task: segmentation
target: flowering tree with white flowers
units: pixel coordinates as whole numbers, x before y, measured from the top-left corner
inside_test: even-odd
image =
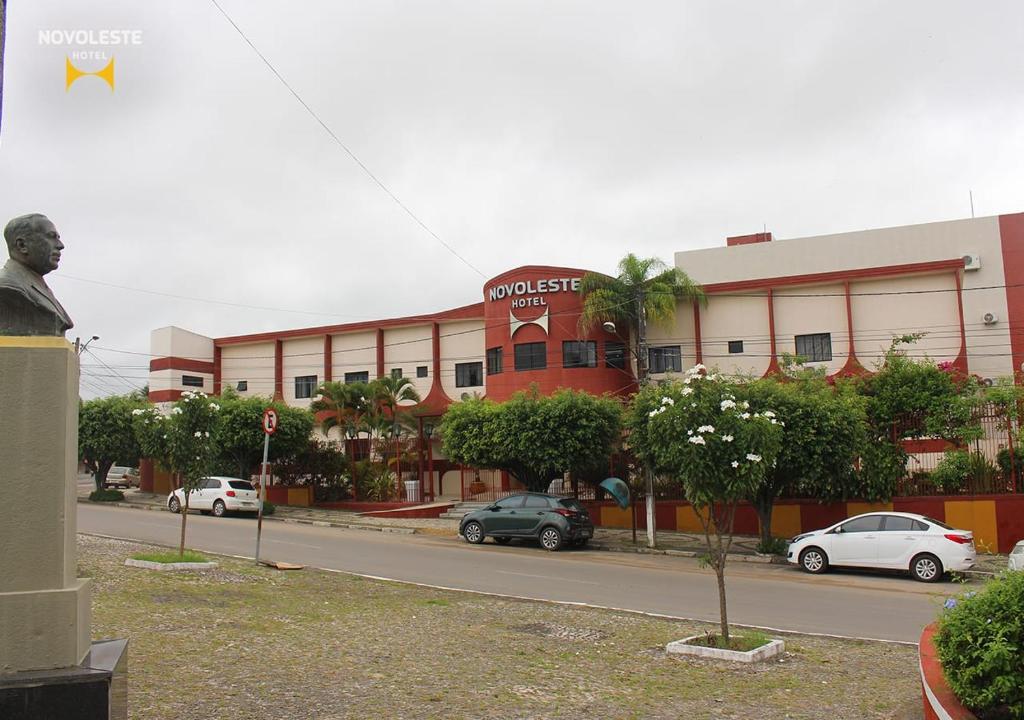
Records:
[[[736,510],[740,502],[750,497],[773,465],[781,448],[783,422],[771,409],[754,407],[743,396],[743,386],[734,384],[698,365],[686,372],[681,380],[647,386],[635,397],[630,415],[630,445],[639,457],[652,465],[657,473],[678,480],[694,509],[703,530],[707,551],[707,562],[715,571],[718,583],[722,642],[728,645],[729,635],[724,575],[727,556],[731,547]]]
[[[219,407],[216,401],[203,393],[190,391],[184,393],[171,409],[169,415],[163,416],[154,408],[141,409],[133,412],[135,416],[134,424],[139,442],[144,452],[181,479],[185,505],[181,508],[181,529],[179,554],[184,555],[186,527],[190,493],[197,489],[201,480],[210,474],[217,453],[211,435],[215,429]]]

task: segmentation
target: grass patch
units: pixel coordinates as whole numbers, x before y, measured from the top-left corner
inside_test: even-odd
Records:
[[[122,491],[113,489],[101,489],[90,492],[89,500],[93,502],[115,502],[124,500],[124,495]]]
[[[767,634],[756,630],[750,630],[739,633],[731,633],[728,643],[724,642],[721,636],[710,631],[706,631],[704,635],[695,638],[687,643],[691,645],[732,650],[743,652],[747,652],[768,644],[772,640]]]
[[[209,562],[206,557],[196,552],[187,549],[182,556],[175,552],[171,551],[165,552],[149,552],[135,553],[131,557],[136,560],[160,563],[177,563],[181,562],[194,563],[200,563]]]
[[[753,717],[759,720],[890,719],[907,709],[921,711],[916,647],[803,636],[787,638],[788,653],[753,667],[668,655],[666,643],[717,628],[708,624],[430,589],[308,569],[284,573],[247,561],[217,556],[218,568],[204,573],[140,573],[123,565],[124,557],[156,547],[79,535],[80,574],[93,577],[93,637],[131,638],[132,669],[128,691],[132,717],[159,720],[190,718],[231,718],[235,720],[276,720],[280,718],[396,718],[426,720],[580,717],[603,719],[700,720]],[[258,668],[273,668],[271,677]]]

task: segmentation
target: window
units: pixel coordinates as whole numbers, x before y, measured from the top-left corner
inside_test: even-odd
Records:
[[[514,346],[514,363],[516,371],[543,369],[547,367],[546,358],[546,342],[518,344]]]
[[[493,507],[497,507],[503,510],[519,508],[523,505],[524,495],[515,495],[506,498],[494,503]]]
[[[847,533],[870,532],[878,531],[880,528],[882,516],[876,515],[856,518],[846,523],[841,526],[843,532]]]
[[[832,357],[831,338],[830,333],[819,333],[815,334],[799,335],[795,336],[796,354],[807,359],[808,362],[816,362],[831,361]]]
[[[486,350],[487,375],[491,375],[503,373],[503,348],[497,347]]]
[[[207,478],[201,481],[197,488],[201,490],[204,489],[221,489],[221,483],[219,479]]]
[[[742,340],[736,340],[732,341],[728,341],[728,352],[731,354],[739,354],[744,352],[744,345]]]
[[[182,375],[181,385],[188,387],[197,387],[202,388],[204,384],[204,379],[200,376]]]
[[[548,498],[540,495],[527,495],[524,504],[524,508],[548,508],[550,505]]]
[[[424,378],[428,377],[428,366],[417,366],[416,371],[417,378]]]
[[[900,516],[889,516],[885,516],[884,531],[890,531],[903,532],[919,530],[922,529],[919,526],[924,524],[912,518]]]
[[[394,379],[401,379],[403,376],[403,372],[402,368],[391,368],[391,377]]]
[[[679,346],[649,347],[649,368],[651,373],[682,372],[681,351]]]
[[[596,342],[592,341],[563,341],[563,367],[569,368],[596,367]]]
[[[299,376],[295,377],[295,395],[296,399],[311,398],[316,387],[317,383],[317,375],[310,375],[308,376]]]
[[[605,365],[608,368],[626,369],[626,361],[625,344],[621,342],[610,341],[605,343],[605,354],[606,358]]]
[[[363,371],[361,372],[348,372],[344,374],[344,380],[345,384],[350,384],[360,382],[365,383],[369,382],[369,371]]]
[[[241,380],[237,382],[236,389],[241,392],[247,391],[247,380]]]
[[[456,383],[456,387],[474,387],[483,385],[483,366],[481,362],[474,362],[472,363],[459,363],[455,365]]]
[[[241,490],[250,490],[250,491],[254,489],[252,483],[241,480],[229,480],[228,484],[232,489]]]

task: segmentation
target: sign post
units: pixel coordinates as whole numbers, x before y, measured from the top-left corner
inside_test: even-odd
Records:
[[[270,436],[276,431],[278,423],[278,414],[273,408],[267,408],[264,412],[262,420],[262,428],[265,434],[263,454],[260,477],[260,486],[258,508],[258,520],[255,559],[256,563],[260,565],[260,547],[264,499],[266,495],[266,475],[268,455]]]

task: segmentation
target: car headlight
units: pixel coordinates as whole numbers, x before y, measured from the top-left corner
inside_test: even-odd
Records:
[[[812,536],[812,534],[802,534],[796,536],[790,540],[790,544],[794,544],[802,540]]]

